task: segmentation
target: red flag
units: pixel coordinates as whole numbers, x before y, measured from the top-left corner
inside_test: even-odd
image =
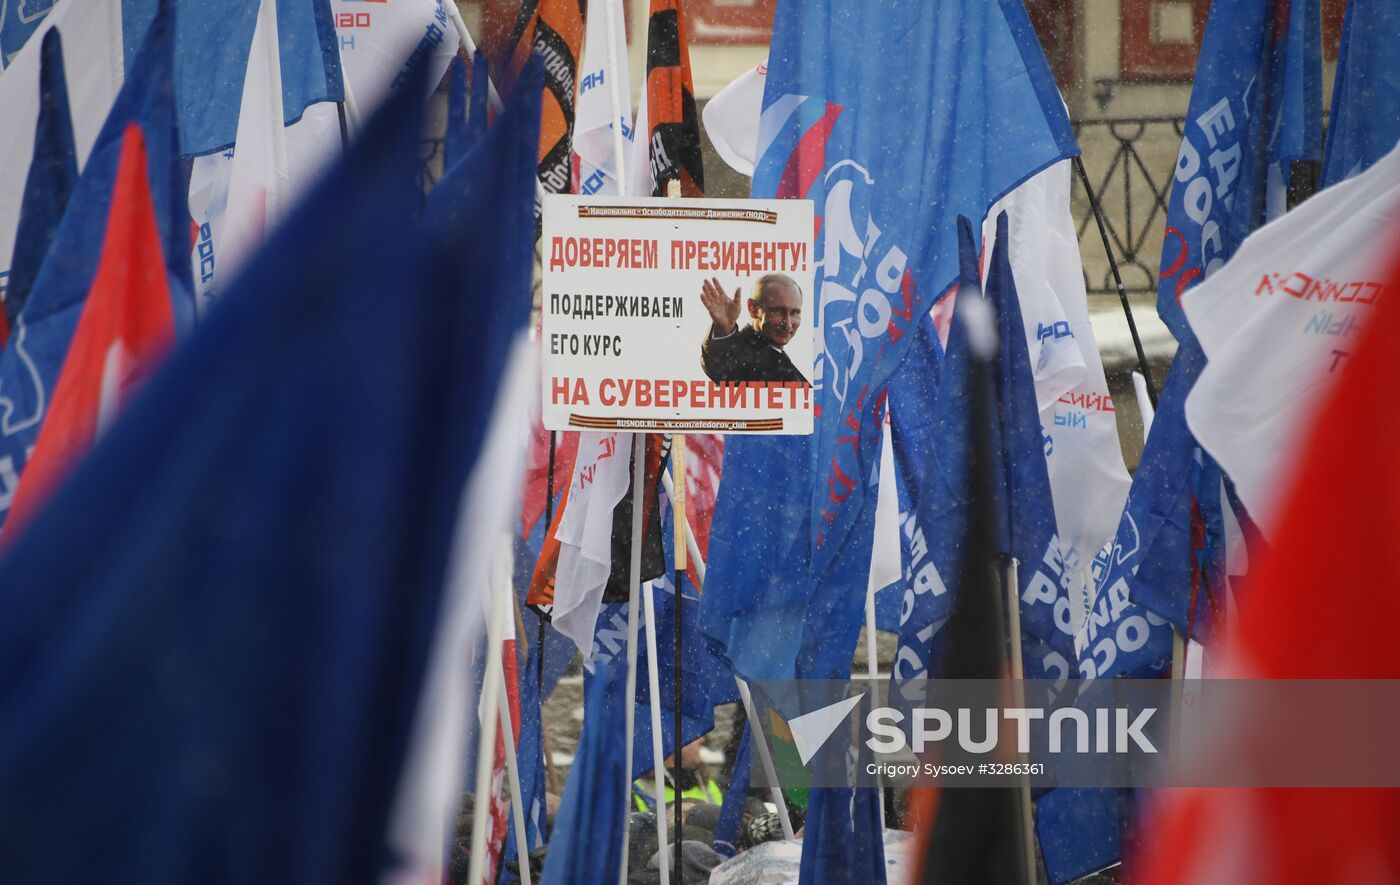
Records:
[[[722,471],[724,443],[724,436],[716,434],[689,434],[683,437],[686,445],[686,503],[688,524],[702,558],[707,559],[710,529]],[[690,557],[687,562],[688,577],[694,587],[701,587],[696,563]]]
[[[131,123],[125,130],[99,264],[54,390],[53,398],[14,499],[7,526],[23,524],[70,468],[93,444],[132,391],[162,359],[173,339],[174,324],[165,264],[149,183],[145,140],[139,127]]]
[[[1288,679],[1400,679],[1400,661],[1393,652],[1395,623],[1400,623],[1400,596],[1395,593],[1393,550],[1400,533],[1400,470],[1385,443],[1400,434],[1400,405],[1394,395],[1395,378],[1400,378],[1400,350],[1393,346],[1400,329],[1400,253],[1393,261],[1367,328],[1330,398],[1315,418],[1270,548],[1243,589],[1238,615],[1232,624],[1233,677]],[[1353,789],[1216,789],[1164,791],[1141,870],[1148,885],[1182,882],[1400,882],[1400,791]],[[1244,719],[1231,739],[1248,740],[1252,722]]]

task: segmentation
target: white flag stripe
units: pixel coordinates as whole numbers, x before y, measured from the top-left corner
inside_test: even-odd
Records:
[[[1087,570],[1096,552],[1111,539],[1119,521],[1131,481],[1122,457],[1115,412],[1090,321],[1077,235],[1070,207],[1070,160],[1063,160],[1036,175],[994,206],[984,225],[984,255],[989,257],[995,238],[996,213],[1009,211],[1010,257],[1022,311],[1044,433],[1049,439],[1047,460],[1058,533],[1068,566],[1075,568],[1076,584],[1082,591],[1093,585]]]
[[[1298,452],[1298,439],[1355,345],[1381,287],[1376,275],[1394,252],[1394,220],[1400,213],[1400,151],[1397,147],[1362,174],[1324,190],[1299,207],[1252,233],[1226,265],[1183,296],[1182,307],[1209,361],[1185,403],[1186,420],[1194,436],[1232,478],[1243,504],[1266,535],[1272,530],[1277,493],[1283,489]]]
[[[741,75],[711,98],[702,112],[702,120],[711,142],[722,160],[740,174],[751,177],[754,173],[758,149],[759,128],[767,68],[766,61]]]
[[[622,3],[611,4],[614,14],[611,23],[603,13],[607,7],[600,3],[594,4],[587,19],[584,45],[579,73],[579,89],[573,149],[579,160],[579,192],[587,194],[619,194],[612,132],[614,116],[610,78],[615,81],[619,95],[615,121],[622,127],[625,144],[631,142],[634,131],[630,129],[631,96]],[[609,23],[618,49],[616,71],[609,71],[607,45]]]

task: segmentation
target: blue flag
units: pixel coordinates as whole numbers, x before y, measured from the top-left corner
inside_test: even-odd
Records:
[[[174,64],[175,94],[179,112],[180,152],[188,157],[226,150],[234,144],[244,79],[259,3],[254,0],[201,0],[176,3],[176,44]],[[299,121],[306,107],[316,102],[345,100],[338,43],[329,0],[284,0],[276,5],[285,123]],[[122,33],[128,79],[135,74],[135,50],[164,0],[121,0]]]
[[[711,538],[703,627],[724,643],[739,672],[749,677],[838,676],[848,673],[863,611],[874,511],[870,487],[877,465],[887,384],[913,341],[918,320],[958,277],[954,219],[960,214],[981,219],[993,202],[1039,170],[1077,151],[1064,107],[1022,5],[1014,0],[956,0],[935,5],[913,0],[872,4],[850,0],[783,0],[776,13],[752,194],[813,199],[820,222],[817,287],[807,314],[816,320],[815,434],[808,438],[735,438],[729,445]]]
[[[444,140],[444,170],[449,169],[460,158],[466,155],[487,129],[488,114],[487,101],[487,88],[489,73],[485,55],[479,52],[473,65],[469,92],[467,76],[467,62],[458,57],[451,62],[448,103],[448,117]]]
[[[1158,288],[1158,313],[1180,343],[1196,343],[1179,303],[1184,291],[1224,264],[1251,230],[1285,211],[1293,162],[1321,160],[1321,60],[1318,0],[1215,0],[1204,32],[1168,209]]]
[[[830,883],[881,885],[886,882],[886,866],[880,816],[878,789],[868,788],[817,788],[812,790],[804,829],[799,885],[823,885]]]
[[[583,727],[546,859],[540,885],[616,885],[622,858],[622,839],[629,808],[625,794],[630,780],[625,769],[625,735],[619,721],[613,722],[608,709],[621,709],[625,691],[626,658],[597,663],[597,671],[586,690]]]
[[[0,361],[0,503],[0,523],[6,518],[16,485],[33,447],[99,263],[124,130],[132,123],[141,128],[148,157],[150,185],[178,335],[190,325],[193,314],[186,176],[182,174],[177,154],[171,77],[174,26],[165,10],[151,26],[79,178]]]
[[[724,857],[734,857],[738,852],[739,834],[746,811],[751,782],[751,746],[753,741],[747,719],[731,771],[730,783],[725,793],[714,834],[713,849]]]
[[[991,255],[985,286],[986,297],[997,314],[998,341],[995,380],[997,411],[992,426],[992,463],[1001,481],[993,487],[1002,494],[997,507],[998,550],[1016,561],[1022,635],[1034,638],[1024,644],[1036,654],[1024,654],[1027,678],[1057,677],[1067,671],[1073,655],[1074,620],[1071,609],[1080,601],[1069,599],[1069,579],[1058,541],[1046,456],[1046,440],[1041,427],[1027,342],[1011,266],[1008,215],[1004,212],[997,218],[997,239]],[[960,217],[964,248],[970,248],[970,223]]]
[[[4,302],[7,328],[13,330],[33,287],[35,279],[46,256],[78,178],[78,172],[60,37],[56,28],[44,34],[41,50],[40,111],[36,129],[34,155],[24,189],[13,260]]]
[[[1389,0],[1348,0],[1336,69],[1321,185],[1326,186],[1356,175],[1395,147],[1400,140],[1400,58],[1395,51],[1393,36],[1400,32],[1400,7]]]
[[[1119,792],[1115,790],[1058,788],[1047,792],[1036,801],[1035,829],[1048,880],[1053,885],[1062,885],[1117,863],[1121,855],[1120,838]]]
[[[477,223],[466,229],[416,225],[421,91],[409,90],[379,114],[241,277],[241,283],[155,376],[0,558],[0,865],[8,882],[68,881],[189,882],[218,867],[221,880],[264,883],[375,882],[394,875],[395,857],[386,836],[439,616],[460,501],[494,403],[504,347],[462,347],[462,341],[509,340],[527,319],[533,149],[491,172],[460,209]],[[522,116],[520,143],[534,145],[538,104]]]
[[[1169,620],[1186,630],[1192,588],[1200,586],[1193,541],[1193,489],[1200,488],[1205,459],[1186,427],[1184,412],[1185,399],[1206,361],[1194,345],[1183,344],[1172,363],[1115,538],[1095,559],[1092,568],[1096,590],[1095,599],[1077,644],[1080,676],[1087,679],[1113,677],[1146,678],[1162,674],[1170,663],[1172,636]],[[1199,593],[1197,607],[1204,606],[1207,595]]]
[[[969,385],[971,361],[965,324],[960,313],[954,316],[936,393],[929,368],[938,346],[930,323],[920,331],[920,340],[898,371],[891,393],[892,431],[897,466],[911,506],[904,528],[907,564],[899,643],[892,674],[897,681],[940,675],[942,644],[939,631],[950,614],[970,522],[970,491],[964,479],[968,469],[972,390]],[[1073,655],[1073,632],[1055,526],[1047,468],[1024,329],[1010,268],[1008,218],[1001,214],[986,283],[987,300],[997,313],[998,345],[994,378],[997,402],[988,455],[995,478],[996,550],[1018,561],[1018,590],[1026,649],[1027,676],[1066,675]],[[960,286],[971,292],[979,291],[978,264],[970,222],[959,218],[962,275]]]
[[[0,70],[4,69],[43,22],[57,0],[15,0],[0,6]]]

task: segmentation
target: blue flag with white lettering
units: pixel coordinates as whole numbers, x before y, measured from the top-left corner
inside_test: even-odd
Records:
[[[166,11],[150,27],[83,169],[4,352],[0,354],[0,523],[8,513],[16,486],[32,450],[98,266],[124,132],[129,123],[141,127],[148,156],[150,188],[165,261],[177,336],[191,324],[193,313],[186,175],[182,174],[177,153],[171,74],[174,28]]]
[[[724,643],[739,672],[749,677],[838,676],[848,673],[862,617],[873,527],[873,493],[887,384],[911,345],[920,317],[957,280],[956,216],[982,218],[993,202],[1039,170],[1077,151],[1063,104],[1023,6],[1016,0],[903,0],[874,4],[853,0],[782,0],[776,12],[752,194],[812,199],[819,219],[817,288],[805,313],[815,320],[815,433],[810,437],[737,437],[729,444],[710,542],[709,579],[703,599],[705,630]]]
[[[35,138],[35,149],[25,186],[9,279],[3,292],[7,331],[13,331],[49,249],[77,181],[78,171],[60,36],[56,28],[45,33],[41,47],[40,106]]]
[[[421,92],[410,91],[379,114],[240,277],[240,284],[158,371],[0,558],[0,854],[6,882],[189,882],[208,878],[247,883],[372,883],[404,876],[389,828],[441,614],[461,497],[489,424],[508,342],[525,329],[538,103],[522,112],[514,161],[495,165],[459,209],[476,224],[450,229],[417,223]],[[462,347],[477,336],[489,346]]]
[[[901,367],[891,388],[892,435],[897,465],[912,507],[904,529],[909,554],[899,642],[892,674],[897,681],[940,675],[941,647],[939,632],[951,611],[970,519],[969,489],[963,479],[967,471],[970,407],[968,331],[960,314],[954,316],[936,394],[930,388],[931,325],[921,329],[920,341]],[[1064,568],[1056,536],[1051,494],[1026,340],[1010,266],[1008,220],[1005,212],[997,220],[997,239],[990,261],[986,283],[987,300],[997,313],[998,350],[994,377],[997,399],[988,456],[996,479],[996,549],[1019,562],[1017,574],[1028,677],[1067,675],[1073,652],[1073,623],[1063,582]],[[975,293],[981,286],[971,224],[958,219],[963,269],[960,285]]]
[[[1400,55],[1395,50],[1395,35],[1400,33],[1400,7],[1391,0],[1348,0],[1336,68],[1321,185],[1326,186],[1356,175],[1395,147],[1400,140]]]
[[[1202,42],[1168,209],[1158,288],[1158,313],[1179,342],[1196,342],[1179,302],[1183,293],[1226,262],[1251,230],[1286,211],[1288,187],[1294,161],[1321,161],[1321,60],[1318,0],[1214,0]]]
[[[247,64],[259,3],[254,0],[200,0],[175,4],[176,32],[174,68],[175,96],[179,112],[180,152],[186,156],[197,156],[227,149],[234,143]],[[276,6],[285,123],[299,121],[306,107],[315,102],[345,100],[338,42],[329,0],[284,0]],[[135,73],[135,51],[161,3],[169,0],[121,0],[122,33],[128,78]]]
[[[1096,596],[1076,645],[1081,678],[1147,678],[1161,674],[1169,666],[1172,647],[1171,621],[1186,629],[1192,587],[1200,588],[1193,547],[1193,489],[1198,488],[1205,458],[1188,431],[1184,417],[1185,400],[1206,361],[1197,347],[1183,343],[1172,363],[1115,538],[1092,562]]]

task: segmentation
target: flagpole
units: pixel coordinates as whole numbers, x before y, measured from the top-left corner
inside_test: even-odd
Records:
[[[544,514],[545,537],[541,548],[548,543],[549,528],[552,524],[554,489],[554,477],[556,466],[556,434],[552,429],[549,434],[548,460],[546,484],[546,496]],[[537,689],[542,714],[544,697],[543,687],[544,679],[544,650],[547,633],[545,613],[536,606],[538,663],[536,675]]]
[[[750,726],[754,730],[751,734],[751,739],[755,740],[765,775],[769,783],[770,795],[777,808],[785,840],[791,841],[795,838],[785,798],[781,790],[775,766],[754,707],[750,691],[746,683],[736,674],[735,679]]]
[[[504,736],[504,745],[513,821],[517,844],[517,861],[521,885],[531,885],[531,874],[529,868],[529,849],[525,822],[516,748],[514,738],[515,730],[508,700],[504,669],[500,670],[502,690],[499,696],[499,714]]]
[[[697,591],[702,593],[706,575],[706,566],[703,558],[699,550],[693,526],[689,525],[687,514],[687,530],[685,538],[685,546],[688,554],[689,564],[695,572]],[[664,490],[674,506],[676,492],[673,479],[669,470],[662,472],[662,482]]]
[[[504,680],[502,669],[502,638],[499,613],[499,588],[508,583],[511,570],[509,545],[504,545],[496,554],[487,595],[486,634],[487,638],[486,669],[479,709],[486,711],[478,743],[471,849],[468,882],[482,882],[485,869],[487,829],[489,814],[494,748],[497,732],[499,696]]]
[[[1121,276],[1120,271],[1107,234],[1100,205],[1092,190],[1081,156],[1075,155],[1072,160],[1093,212],[1128,325],[1150,402],[1155,409],[1157,402],[1157,394],[1145,353]]]
[[[1003,577],[1007,606],[1010,647],[1011,685],[1014,703],[1019,707],[1025,707],[1024,688],[1024,663],[1021,637],[1018,562],[1014,557],[1007,557]],[[1026,863],[1027,885],[1036,885],[1035,840],[1032,799],[1029,774],[1021,774],[1018,786],[1021,828],[1021,839]]]
[[[682,744],[682,646],[683,578],[686,566],[687,513],[685,503],[686,473],[685,460],[685,434],[673,434],[672,455],[672,467],[681,482],[674,484],[673,512],[675,577],[674,658],[673,680],[674,684],[674,745],[675,835],[674,860],[676,880],[679,885],[683,880],[681,859],[682,851],[682,807],[681,794]],[[679,182],[673,180],[668,186],[669,196],[678,196]],[[663,876],[662,885],[667,885]]]
[[[633,434],[632,525],[630,556],[628,626],[628,663],[625,699],[626,719],[626,764],[627,786],[625,794],[625,807],[630,807],[631,795],[633,745],[635,738],[635,700],[638,629],[636,620],[639,599],[643,518],[643,496],[646,433]],[[612,113],[610,124],[613,139],[614,161],[618,195],[625,194],[625,155],[621,127],[616,124],[622,112],[616,76],[608,76],[608,83]],[[624,822],[619,884],[625,885],[628,877],[628,848],[630,840],[630,826]],[[618,67],[618,49],[614,28],[606,27],[609,69],[615,72]],[[616,18],[615,0],[604,0],[604,13],[610,23]],[[654,758],[653,777],[659,780],[664,767],[664,758]],[[658,838],[662,839],[664,808],[658,804]],[[659,694],[653,691],[651,701],[655,717],[659,717]],[[654,619],[648,618],[650,637],[654,639]],[[663,841],[661,868],[665,871],[666,857]],[[654,653],[649,657],[654,668],[656,657]],[[664,785],[660,799],[664,803]],[[465,24],[458,26],[465,33]]]
[[[629,581],[627,666],[623,704],[625,711],[625,763],[624,808],[630,807],[635,733],[635,701],[637,658],[639,633],[638,622],[641,547],[645,448],[645,433],[633,434],[632,510]],[[626,885],[628,876],[628,849],[630,838],[630,827],[624,822],[619,884]]]
[[[665,851],[668,835],[667,829],[664,773],[664,753],[662,723],[659,701],[660,697],[655,604],[655,587],[653,581],[647,581],[643,597],[646,611],[646,638],[648,650],[648,679],[650,703],[649,707],[652,730],[653,774],[654,797],[656,805],[657,833],[662,859],[659,865],[661,885],[669,885],[669,872]]]
[[[872,687],[878,679],[875,594],[877,589],[875,585],[873,565],[869,578],[865,606],[867,674]],[[885,792],[881,781],[877,788],[881,830],[885,830]]]
[[[362,128],[363,122],[347,73],[340,42],[338,35],[336,39],[337,45],[336,50],[340,64],[344,97],[342,101],[337,103],[342,137],[342,148],[348,147],[351,132],[357,132]]]

